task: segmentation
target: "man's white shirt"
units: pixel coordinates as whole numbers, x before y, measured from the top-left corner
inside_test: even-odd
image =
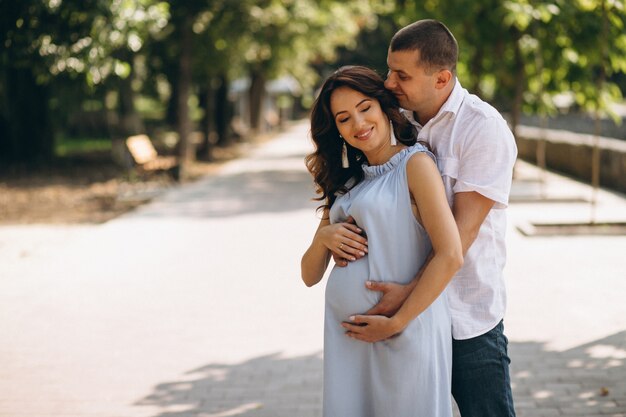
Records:
[[[503,273],[506,257],[505,237],[506,225],[506,212],[511,185],[513,166],[517,156],[517,150],[514,138],[506,122],[497,110],[474,95],[469,94],[456,79],[452,93],[437,114],[423,128],[414,118],[412,112],[403,110],[404,115],[418,128],[418,140],[429,143],[437,158],[437,163],[442,176],[449,204],[453,204],[454,194],[460,192],[477,192],[495,202],[481,227],[477,237],[465,255],[463,266],[448,285],[447,292],[451,312],[453,337],[458,340],[472,338],[485,333],[495,327],[504,316],[506,308],[506,292]]]

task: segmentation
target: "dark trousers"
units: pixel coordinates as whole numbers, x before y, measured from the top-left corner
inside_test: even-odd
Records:
[[[501,321],[497,326],[485,334],[466,340],[453,340],[452,394],[459,408],[462,417],[515,417],[509,370],[510,359],[507,353],[508,340],[503,332],[503,322]]]

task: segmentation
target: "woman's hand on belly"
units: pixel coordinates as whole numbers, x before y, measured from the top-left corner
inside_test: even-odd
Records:
[[[338,266],[346,266],[348,261],[355,261],[365,256],[368,251],[368,244],[367,240],[363,235],[363,230],[356,225],[352,217],[348,217],[347,222],[335,223],[331,224],[322,228],[318,232],[318,239],[331,251],[333,258]]]

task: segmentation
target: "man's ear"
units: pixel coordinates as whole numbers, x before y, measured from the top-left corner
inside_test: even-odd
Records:
[[[447,86],[448,86],[452,79],[453,79],[453,75],[451,71],[446,69],[441,69],[443,70],[439,70],[437,74],[435,88],[438,89],[443,89]]]

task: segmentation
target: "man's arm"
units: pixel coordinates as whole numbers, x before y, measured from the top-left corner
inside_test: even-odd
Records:
[[[481,226],[494,204],[494,201],[476,192],[459,192],[454,195],[454,201],[452,209],[455,220],[460,234],[463,253],[465,255],[477,237]]]
[[[368,342],[373,342],[386,339],[400,332],[438,298],[463,262],[462,247],[457,225],[447,202],[443,183],[436,165],[426,154],[416,154],[407,162],[407,176],[410,192],[416,204],[420,221],[427,232],[433,247],[431,259],[423,269],[421,276],[407,299],[392,317],[365,315],[358,315],[350,318],[351,323],[342,323],[348,331],[348,335],[356,339]]]
[[[477,237],[481,226],[495,202],[476,192],[460,192],[455,194],[452,211],[460,236],[463,254],[465,255]],[[383,296],[377,305],[368,311],[365,315],[379,315],[390,317],[396,313],[413,291],[423,272],[432,258],[432,252],[412,282],[406,285],[387,282],[370,282],[366,284],[368,289],[383,292]],[[364,341],[373,342],[384,339],[376,336],[387,333],[385,326],[390,322],[374,319],[369,326],[344,326],[349,330],[348,335]],[[357,322],[364,316],[355,316]]]

